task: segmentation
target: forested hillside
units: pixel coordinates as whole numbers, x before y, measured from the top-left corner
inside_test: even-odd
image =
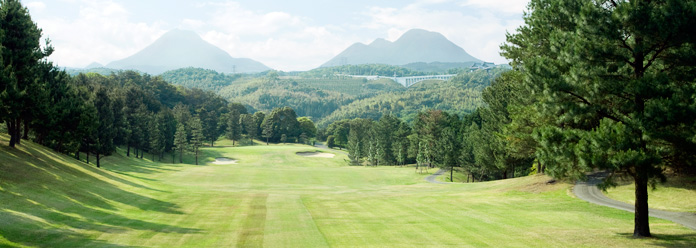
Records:
[[[402,118],[408,122],[412,122],[416,114],[420,111],[431,109],[444,110],[460,116],[472,112],[477,108],[483,105],[481,98],[481,91],[490,84],[492,80],[499,76],[506,69],[496,69],[488,71],[484,70],[461,74],[448,81],[424,81],[412,86],[405,91],[387,93],[356,101],[342,107],[317,123],[321,127],[342,119],[364,118],[377,120],[384,114],[391,114]]]
[[[165,72],[160,75],[165,81],[175,85],[180,85],[189,88],[196,88],[211,91],[218,91],[225,87],[230,85],[243,77],[243,74],[230,74],[220,73],[209,69],[195,68],[189,67]]]
[[[362,79],[281,79],[274,71],[263,78],[257,78],[244,83],[231,85],[219,91],[219,95],[231,101],[243,103],[250,109],[256,111],[269,111],[275,108],[289,106],[296,110],[299,116],[308,116],[317,120],[329,115],[337,109],[358,99],[369,97],[389,92],[404,91],[404,87],[390,80],[369,81]]]

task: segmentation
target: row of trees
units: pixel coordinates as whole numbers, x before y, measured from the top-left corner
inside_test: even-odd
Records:
[[[498,179],[530,174],[534,159],[533,154],[511,154],[511,145],[507,143],[506,133],[501,129],[503,122],[498,122],[496,109],[492,107],[484,107],[462,117],[439,110],[428,110],[417,114],[412,126],[388,113],[377,121],[366,119],[343,120],[333,123],[326,129],[328,146],[347,149],[352,163],[358,165],[366,163],[370,165],[395,165],[416,164],[416,169],[426,167],[437,167],[450,170],[450,180],[453,180],[455,167],[467,174],[467,181],[480,181]],[[492,90],[487,90],[485,96],[493,95]],[[495,88],[500,84],[496,83],[490,88]],[[487,101],[492,102],[491,97],[486,97]]]

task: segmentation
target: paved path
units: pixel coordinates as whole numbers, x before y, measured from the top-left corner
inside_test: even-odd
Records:
[[[579,198],[588,202],[604,206],[606,206],[631,212],[634,212],[634,205],[629,204],[611,199],[605,196],[602,192],[596,185],[601,183],[602,179],[608,175],[604,172],[601,172],[590,175],[587,182],[577,182],[572,192]],[[687,227],[696,231],[696,214],[692,213],[677,212],[673,212],[653,209],[649,209],[649,216],[669,220]]]
[[[425,180],[431,183],[438,184],[449,184],[448,182],[444,182],[438,181],[437,182],[436,177],[441,175],[448,171],[441,169],[438,170],[438,171],[431,175],[427,177],[426,178]]]

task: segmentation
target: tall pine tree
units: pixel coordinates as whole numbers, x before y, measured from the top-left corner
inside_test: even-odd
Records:
[[[648,186],[663,178],[664,167],[693,167],[696,130],[693,125],[696,121],[696,54],[696,1],[672,0],[651,1],[643,0],[629,1],[531,0],[525,19],[525,25],[519,28],[517,34],[507,36],[508,44],[503,46],[504,55],[513,61],[513,66],[522,72],[529,87],[539,95],[541,112],[555,124],[539,128],[538,140],[540,147],[537,153],[548,168],[547,172],[555,177],[581,178],[594,168],[609,171],[610,175],[601,186],[606,187],[614,185],[615,175],[626,174],[633,178],[635,186],[635,223],[633,235],[637,237],[651,237],[648,215]]]

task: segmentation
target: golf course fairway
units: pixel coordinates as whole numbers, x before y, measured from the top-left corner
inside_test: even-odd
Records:
[[[123,150],[102,160],[101,169],[26,141],[15,149],[0,145],[0,246],[19,247],[633,247],[695,247],[696,232],[669,221],[650,218],[653,239],[632,239],[633,213],[591,204],[575,198],[568,190],[573,186],[563,183],[547,184],[548,176],[532,176],[492,182],[464,184],[431,184],[423,179],[428,175],[415,173],[414,167],[362,167],[348,166],[346,155],[335,151],[300,145],[262,145],[243,147],[211,147],[202,149],[201,165],[171,164],[171,156],[165,156],[164,163],[152,162],[147,154],[144,160],[126,156]],[[299,156],[303,152],[333,153],[335,157]],[[217,157],[236,160],[236,164],[213,164]],[[193,163],[192,155],[186,154],[184,163]],[[0,143],[7,143],[9,137],[0,134]]]

